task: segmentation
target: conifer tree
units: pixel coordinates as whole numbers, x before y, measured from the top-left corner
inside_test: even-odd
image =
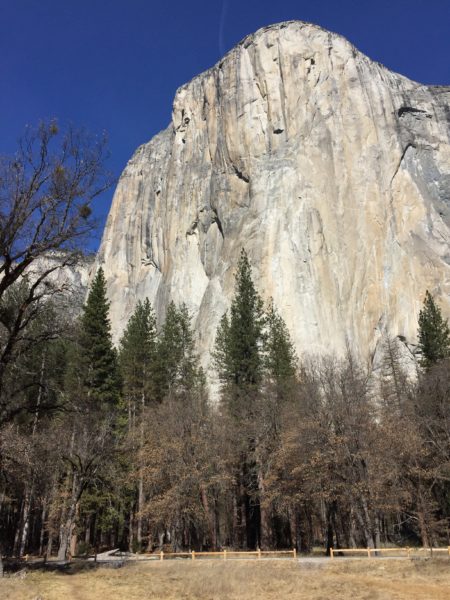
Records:
[[[269,379],[273,381],[281,392],[282,387],[285,391],[288,385],[293,382],[295,375],[297,357],[286,324],[271,302],[267,312],[267,338],[265,346],[265,352],[266,360],[265,365]]]
[[[66,475],[64,494],[73,489],[66,509],[67,515],[60,529],[60,543],[58,555],[61,559],[66,556],[71,531],[77,519],[77,506],[82,516],[85,512],[95,516],[95,527],[101,529],[123,500],[119,497],[111,503],[111,491],[114,487],[114,480],[122,466],[109,458],[117,451],[121,437],[120,388],[120,378],[116,351],[113,347],[109,317],[109,304],[106,293],[106,281],[101,267],[93,280],[79,323],[78,342],[67,347],[68,366],[65,380],[65,394],[73,407],[66,424],[73,437],[75,446],[67,448],[67,462],[70,466]]]
[[[257,292],[252,280],[250,264],[246,252],[242,249],[235,281],[235,293],[232,303],[229,318],[226,314],[222,319],[217,333],[214,357],[219,377],[224,389],[231,391],[233,396],[257,391],[262,382],[264,369],[263,347],[265,336],[264,330],[266,322],[262,299]]]
[[[255,426],[257,421],[257,410],[264,379],[264,351],[266,316],[264,312],[262,300],[256,290],[252,278],[250,265],[246,251],[242,249],[235,280],[235,292],[230,311],[230,316],[225,315],[222,319],[217,333],[214,360],[222,386],[222,402],[231,416],[235,427],[235,445],[238,449],[235,466],[236,470],[235,477],[237,484],[236,503],[240,506],[238,511],[243,526],[245,522],[245,535],[242,527],[238,544],[250,547],[260,544],[261,536],[261,520],[259,480],[260,471],[256,457],[258,444]]]
[[[154,400],[154,392],[153,377],[155,365],[156,345],[156,319],[149,300],[145,299],[143,303],[139,301],[127,324],[126,328],[120,342],[119,353],[119,362],[122,379],[122,393],[128,407],[128,445],[131,450],[131,455],[128,460],[128,467],[135,470],[137,477],[137,487],[134,498],[132,490],[128,499],[124,498],[124,505],[129,501],[132,516],[130,520],[129,541],[130,549],[141,548],[144,525],[142,509],[145,500],[143,486],[142,462],[140,452],[144,443],[145,433],[144,429],[145,407]],[[133,527],[135,523],[135,532]]]
[[[93,282],[82,314],[80,343],[82,352],[82,360],[85,366],[85,386],[87,394],[92,401],[98,403],[99,407],[115,407],[119,401],[120,381],[117,365],[117,355],[112,343],[110,320],[108,315],[109,311],[109,304],[106,293],[106,282],[102,268],[100,267]]]
[[[191,389],[195,386],[201,376],[198,365],[198,358],[195,351],[194,337],[191,326],[189,313],[185,304],[178,308],[172,301],[168,307],[165,321],[160,334],[157,346],[154,375],[155,389],[155,397],[161,402],[170,391],[177,393]]]
[[[443,359],[450,357],[450,331],[447,320],[444,320],[440,309],[436,304],[431,294],[427,289],[423,307],[419,314],[419,329],[418,333],[419,341],[419,347],[422,353],[422,365],[427,368]]]
[[[145,299],[143,303],[139,301],[128,323],[120,342],[119,361],[123,385],[123,392],[128,402],[130,412],[135,410],[138,404],[145,406],[152,398],[152,379],[154,367],[156,348],[156,319],[149,300]]]

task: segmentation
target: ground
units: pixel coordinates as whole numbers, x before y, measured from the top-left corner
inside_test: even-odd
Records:
[[[101,568],[69,574],[34,572],[27,573],[25,577],[6,577],[0,581],[0,600],[228,600],[370,600],[450,600],[450,559],[419,560],[365,559],[344,559],[316,563],[291,560],[232,561],[207,560],[187,561],[145,562],[129,564],[119,569]]]

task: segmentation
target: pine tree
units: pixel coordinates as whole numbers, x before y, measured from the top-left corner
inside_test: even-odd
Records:
[[[144,406],[152,399],[152,376],[154,367],[156,348],[156,319],[148,298],[143,303],[139,301],[128,323],[120,342],[119,355],[119,362],[123,385],[123,392],[129,404],[129,412],[135,411],[137,404]]]
[[[123,507],[128,503],[132,516],[130,523],[135,523],[135,530],[132,525],[130,531],[130,548],[135,550],[142,547],[144,524],[142,512],[145,499],[143,485],[142,462],[140,452],[144,444],[145,434],[144,422],[145,416],[144,410],[154,399],[153,375],[155,366],[156,346],[156,319],[149,300],[145,299],[143,303],[139,301],[127,324],[126,328],[120,342],[119,353],[119,362],[123,386],[122,392],[128,407],[128,442],[131,453],[124,462],[128,462],[127,468],[132,472],[134,467],[136,475],[136,490],[130,490],[129,497],[123,499]]]
[[[266,358],[265,363],[267,374],[270,380],[275,383],[281,394],[283,388],[285,392],[288,386],[294,381],[296,370],[297,357],[286,324],[271,302],[267,312],[267,338],[265,346],[265,354]]]
[[[262,383],[264,370],[263,346],[265,338],[264,330],[266,322],[262,299],[257,292],[253,283],[250,264],[246,252],[242,249],[235,281],[235,294],[231,305],[230,316],[226,315],[222,318],[217,334],[214,358],[220,380],[224,389],[245,394],[257,391]]]
[[[450,356],[450,331],[447,320],[443,319],[440,308],[436,305],[432,296],[427,289],[423,307],[419,314],[419,329],[418,333],[419,341],[419,345],[422,355],[421,365],[427,368],[436,363]]]
[[[214,360],[222,386],[222,402],[234,423],[234,444],[237,449],[235,479],[237,483],[236,500],[242,525],[245,523],[245,537],[243,526],[240,527],[240,538],[237,544],[253,548],[260,544],[261,536],[261,520],[259,479],[261,472],[257,462],[258,446],[256,429],[258,405],[261,401],[261,394],[264,376],[264,352],[266,316],[263,307],[263,303],[253,284],[250,264],[246,252],[242,249],[235,280],[235,292],[229,316],[225,315],[222,319],[217,333]]]
[[[178,309],[172,301],[168,307],[165,321],[158,340],[155,363],[154,377],[156,398],[161,401],[170,393],[181,393],[191,389],[198,383],[201,376],[198,364],[198,358],[195,351],[194,337],[190,323],[191,319],[185,304]]]
[[[67,427],[71,433],[74,445],[67,448],[67,463],[69,467],[64,485],[64,494],[71,490],[65,517],[60,528],[60,544],[58,555],[61,560],[65,557],[74,524],[78,521],[77,511],[86,518],[92,518],[95,522],[95,527],[98,531],[114,513],[118,516],[118,507],[123,499],[119,497],[112,501],[111,491],[114,487],[114,480],[120,475],[121,463],[111,459],[117,452],[123,434],[120,404],[120,378],[116,351],[112,343],[109,315],[109,304],[106,293],[106,282],[103,271],[100,267],[93,281],[80,319],[78,336],[74,343],[68,345],[67,354],[68,366],[65,379],[65,394],[72,407],[72,412],[68,413]]]
[[[107,406],[115,407],[119,402],[120,381],[117,364],[117,355],[112,343],[111,330],[109,318],[109,304],[106,293],[106,282],[102,268],[100,268],[91,286],[81,319],[81,331],[80,342],[82,353],[82,359],[85,366],[84,382],[88,397],[102,408]]]

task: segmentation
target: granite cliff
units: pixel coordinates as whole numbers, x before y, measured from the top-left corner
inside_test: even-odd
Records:
[[[347,340],[362,358],[373,358],[380,339],[386,334],[401,336],[414,344],[418,314],[426,288],[433,293],[447,316],[450,312],[450,87],[427,86],[408,80],[366,57],[342,37],[307,23],[295,21],[267,27],[245,38],[216,65],[180,88],[175,95],[171,125],[134,153],[119,181],[97,258],[107,277],[115,337],[120,334],[138,299],[149,297],[161,319],[169,301],[185,302],[192,313],[205,365],[220,317],[229,306],[234,284],[234,273],[241,247],[245,247],[252,263],[256,285],[265,299],[272,297],[288,325],[299,353],[343,353]]]

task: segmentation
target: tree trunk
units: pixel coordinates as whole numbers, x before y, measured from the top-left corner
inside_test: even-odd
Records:
[[[81,496],[83,486],[75,472],[73,478],[72,493],[66,515],[60,528],[60,542],[58,552],[58,560],[62,561],[66,560],[67,554],[72,533],[75,516],[76,514],[77,504]]]
[[[53,549],[53,533],[51,532],[50,531],[47,543],[46,558],[49,559],[51,558]]]
[[[364,509],[361,511],[359,507],[355,505],[354,515],[359,524],[362,533],[364,537],[365,543],[367,547],[372,548],[374,547],[374,542],[371,530],[370,529],[370,525],[367,521]]]
[[[153,550],[153,544],[154,538],[152,530],[149,529],[147,533],[147,542],[146,551],[148,552],[152,552]]]
[[[258,488],[259,492],[260,512],[260,547],[263,549],[269,549],[270,545],[270,530],[269,517],[267,509],[264,503],[265,489],[263,475],[261,471],[261,467],[259,467],[258,472]]]
[[[138,490],[138,495],[137,518],[137,530],[136,534],[137,542],[140,549],[142,544],[142,515],[144,504],[144,500],[143,477],[141,471],[139,475]]]
[[[297,549],[299,549],[298,540],[298,532],[297,523],[296,512],[295,508],[291,507],[288,511],[289,529],[290,529],[291,545]]]
[[[33,492],[33,488],[27,490],[25,496],[23,508],[23,520],[22,532],[20,541],[19,556],[23,556],[25,552],[28,537],[30,518],[30,511]]]
[[[91,514],[89,514],[86,521],[85,530],[84,542],[87,550],[90,545],[91,539],[91,524],[92,518]]]
[[[426,507],[421,488],[421,484],[419,482],[418,489],[418,504],[417,511],[418,523],[423,546],[426,547],[431,547],[431,541],[429,535],[427,524],[426,513]]]
[[[134,550],[133,545],[134,547],[133,541],[134,543],[134,508],[133,505],[130,509],[129,522],[129,531],[128,542],[129,552],[133,552]]]
[[[44,542],[45,528],[45,524],[47,513],[47,500],[45,499],[44,498],[43,505],[41,516],[41,526],[39,540],[39,555],[42,556],[43,554]]]
[[[143,471],[142,456],[140,456],[139,474],[138,491],[137,521],[137,541],[140,550],[142,546],[142,516],[144,505]],[[141,409],[140,420],[141,418],[140,429],[139,443],[141,454],[144,444],[144,439],[145,435],[144,428],[143,416],[145,408],[145,394],[142,392],[141,401]]]
[[[370,549],[375,547],[375,542],[373,534],[373,527],[370,515],[367,501],[365,497],[362,497],[362,503],[364,518],[364,532],[366,539],[367,545]]]
[[[201,500],[203,508],[205,512],[207,520],[209,533],[209,541],[211,546],[214,551],[217,546],[215,523],[214,516],[210,509],[206,490],[204,485],[201,483],[200,488]]]
[[[79,502],[77,502],[75,511],[75,515],[74,520],[72,524],[70,538],[70,546],[69,550],[71,555],[72,556],[76,555],[76,551],[78,542],[78,538],[77,531],[75,525],[75,523],[78,517],[79,511]]]
[[[13,556],[18,556],[19,554],[21,533],[22,529],[23,516],[24,508],[24,502],[21,502],[19,516],[17,522],[14,540],[13,551]]]
[[[336,547],[334,543],[334,532],[333,527],[332,510],[331,506],[327,506],[326,523],[326,554],[330,556],[330,549]]]
[[[238,486],[235,486],[233,491],[232,504],[233,504],[232,515],[230,538],[231,546],[234,547],[238,547],[239,543],[238,539],[239,539],[238,533],[239,527],[239,518],[238,501],[239,503],[238,494]]]

